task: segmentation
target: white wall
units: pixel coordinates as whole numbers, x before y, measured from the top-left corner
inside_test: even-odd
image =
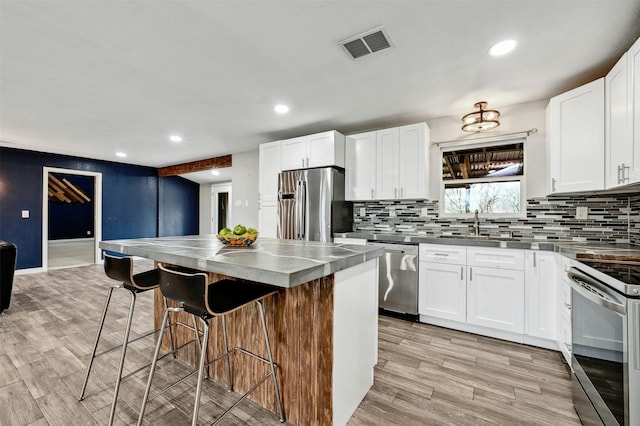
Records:
[[[259,164],[259,149],[240,153],[232,154],[232,165],[233,169],[232,176],[232,216],[231,221],[233,225],[240,224],[253,227],[258,228],[258,207],[259,193],[258,186]]]
[[[211,193],[211,184],[200,184],[199,193],[199,235],[207,234],[211,233],[212,206]]]
[[[500,111],[500,126],[494,130],[478,134],[461,131],[461,116],[451,116],[428,120],[427,123],[430,129],[432,142],[452,141],[463,141],[484,136],[497,137],[505,134],[525,131],[535,128],[539,131],[527,138],[525,150],[526,156],[525,160],[526,194],[527,199],[545,196],[548,192],[548,161],[546,141],[545,112],[548,100],[529,102],[503,107],[493,106]],[[439,146],[431,145],[430,189],[431,199],[438,199],[440,190],[441,157]]]

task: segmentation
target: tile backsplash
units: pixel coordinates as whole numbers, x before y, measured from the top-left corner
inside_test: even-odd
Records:
[[[497,237],[509,232],[515,238],[550,240],[567,240],[601,242],[640,244],[640,192],[631,194],[609,194],[557,196],[527,200],[527,218],[498,218],[492,219],[480,218],[480,234]],[[387,201],[354,202],[354,231],[366,231],[404,233],[435,235],[465,235],[473,233],[473,218],[461,218],[439,217],[438,202],[431,200],[391,200]],[[576,219],[576,207],[588,207],[588,216],[586,220]]]

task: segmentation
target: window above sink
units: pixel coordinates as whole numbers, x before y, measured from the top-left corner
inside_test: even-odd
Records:
[[[477,209],[480,216],[489,217],[525,217],[524,170],[524,139],[507,141],[441,148],[442,161],[440,211],[440,216],[471,217]]]

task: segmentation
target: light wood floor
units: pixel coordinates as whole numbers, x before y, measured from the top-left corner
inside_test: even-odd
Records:
[[[569,376],[558,353],[392,318],[380,317],[380,349],[374,384],[348,425],[469,425],[492,424],[570,425],[579,423],[571,402]],[[11,307],[0,315],[0,425],[84,425],[107,424],[118,357],[117,351],[97,359],[85,401],[77,400],[107,288],[113,283],[104,274],[100,264],[34,274],[16,276]],[[150,403],[145,416],[145,424],[170,425],[190,424],[194,388],[190,382],[181,385]],[[148,372],[144,370],[122,382],[115,424],[135,424]],[[221,385],[207,380],[203,389],[200,423],[209,422],[226,407],[234,402],[238,395],[227,393]],[[104,347],[119,343],[129,303],[128,291],[115,291],[112,300],[112,308],[103,333]],[[221,423],[227,425],[280,425],[274,414],[249,401],[244,401]],[[139,294],[132,334],[141,333],[152,325],[152,294]],[[149,360],[153,350],[152,339],[145,339],[129,346],[125,369],[131,371]],[[173,359],[159,363],[157,386],[187,370],[186,366]],[[140,270],[151,268],[151,262],[143,261],[136,264]]]

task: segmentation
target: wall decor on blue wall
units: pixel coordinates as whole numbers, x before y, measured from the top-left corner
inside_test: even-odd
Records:
[[[160,229],[167,235],[184,235],[198,232],[198,184],[176,176],[164,178],[161,190],[156,168],[9,148],[0,147],[0,239],[14,243],[18,246],[17,269],[42,267],[42,245],[43,167],[49,167],[102,173],[102,240],[159,236]],[[29,212],[29,218],[22,218],[21,213],[24,209]],[[165,218],[170,222],[165,226]]]

